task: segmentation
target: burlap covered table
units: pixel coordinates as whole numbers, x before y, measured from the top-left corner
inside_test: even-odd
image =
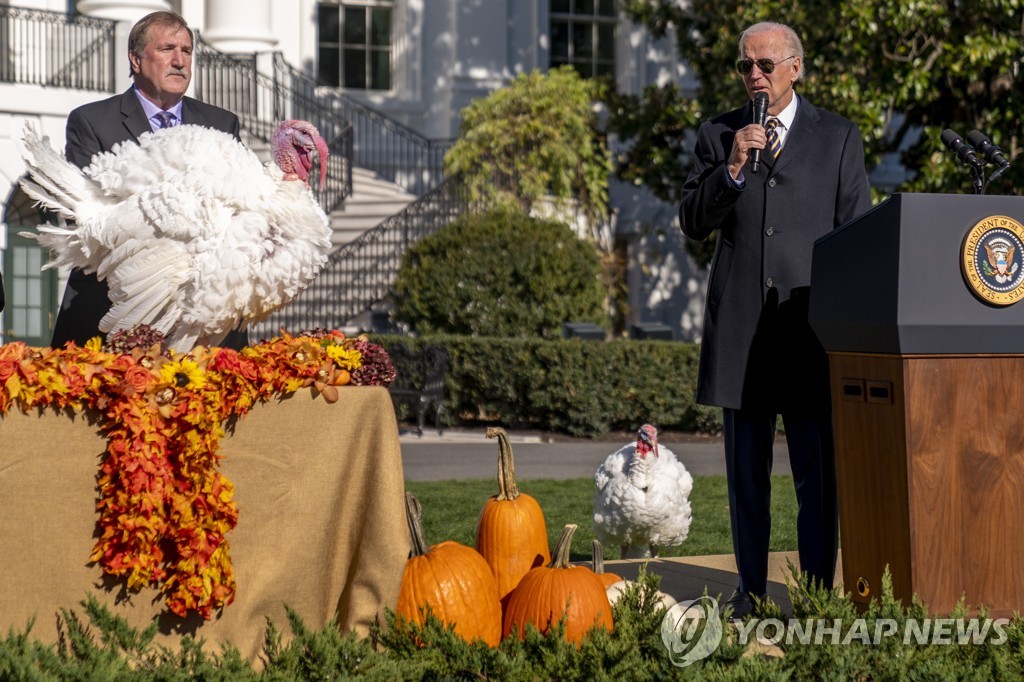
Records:
[[[190,633],[211,643],[233,642],[250,660],[259,655],[268,616],[286,632],[285,604],[298,612],[309,626],[318,628],[334,619],[344,628],[363,634],[385,606],[394,609],[409,544],[404,512],[404,486],[397,425],[387,389],[376,387],[344,387],[336,404],[312,398],[308,389],[281,401],[257,406],[222,439],[223,470],[235,486],[240,515],[237,527],[227,535],[237,578],[237,598],[214,621],[184,620],[167,613],[157,591],[146,589],[114,607],[135,626],[144,626],[161,612],[161,636],[168,645],[181,633]],[[47,642],[56,640],[56,614],[60,607],[75,607],[90,591],[112,606],[123,595],[120,583],[105,582],[99,567],[86,565],[96,536],[96,474],[107,443],[92,414],[73,416],[48,411],[26,415],[14,412],[0,418],[0,629],[24,629],[31,616],[37,617],[33,635]]]

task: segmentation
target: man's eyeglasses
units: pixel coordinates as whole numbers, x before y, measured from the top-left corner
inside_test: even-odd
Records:
[[[736,68],[739,73],[743,75],[749,75],[751,72],[755,63],[763,74],[771,74],[779,63],[792,59],[797,55],[792,55],[777,62],[769,58],[763,58],[755,60],[749,59],[741,59],[736,62]]]

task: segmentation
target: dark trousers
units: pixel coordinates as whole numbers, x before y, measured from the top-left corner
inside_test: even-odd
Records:
[[[739,590],[762,596],[766,591],[771,518],[770,507],[772,452],[777,414],[725,408],[723,412],[727,478],[733,543],[739,576]],[[829,588],[833,586],[838,545],[838,522],[833,435],[830,415],[789,414],[782,412],[798,505],[797,524],[800,569]]]

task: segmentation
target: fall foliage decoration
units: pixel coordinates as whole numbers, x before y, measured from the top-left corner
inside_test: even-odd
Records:
[[[578,527],[574,523],[564,526],[550,565],[533,569],[525,575],[508,599],[503,625],[503,637],[517,631],[522,637],[528,623],[545,634],[565,616],[566,620],[565,638],[570,642],[579,643],[592,627],[603,627],[610,631],[614,628],[611,609],[604,584],[590,568],[570,565],[568,561],[572,536]]]
[[[421,523],[421,505],[411,493],[406,493],[406,515],[413,546],[403,574],[396,611],[398,616],[419,624],[423,624],[428,609],[446,625],[454,626],[454,632],[468,642],[478,639],[493,647],[498,645],[502,636],[502,615],[496,580],[486,562],[474,549],[453,541],[446,541],[427,547]]]
[[[239,350],[198,347],[183,355],[161,346],[159,332],[140,328],[110,339],[110,352],[104,351],[98,336],[81,348],[72,342],[60,349],[34,348],[18,342],[0,346],[0,415],[11,409],[96,410],[109,444],[98,475],[98,537],[89,560],[97,563],[105,573],[125,580],[131,592],[150,585],[159,588],[170,611],[182,617],[193,611],[206,619],[233,601],[236,589],[227,534],[237,524],[238,512],[232,483],[221,473],[218,450],[225,420],[246,414],[257,401],[266,401],[308,387],[331,403],[338,399],[337,385],[354,379],[364,365],[364,357],[373,356],[378,366],[363,375],[387,385],[395,376],[386,354],[364,338],[350,339],[338,331],[294,338],[289,334]]]
[[[505,429],[487,428],[486,437],[497,439],[499,447],[498,470],[499,493],[485,502],[478,519],[475,546],[492,570],[497,580],[499,594],[504,607],[509,595],[525,574],[534,568],[547,565],[550,561],[546,523],[541,507],[533,497],[519,491],[515,477],[513,452]]]
[[[606,588],[612,584],[623,580],[622,576],[612,573],[606,573],[604,569],[603,548],[600,540],[594,539],[592,542],[592,560],[593,570]]]

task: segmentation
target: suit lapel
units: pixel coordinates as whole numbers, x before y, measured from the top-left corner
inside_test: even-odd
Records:
[[[132,139],[137,142],[139,137],[143,134],[152,130],[149,122],[133,88],[129,88],[127,92],[122,95],[121,102],[121,108],[122,122]]]
[[[799,105],[792,129],[788,133],[781,153],[778,158],[772,158],[769,153],[769,164],[774,172],[779,172],[801,155],[813,149],[815,136],[817,131],[817,124],[819,117],[817,111],[807,100],[802,98]]]
[[[182,102],[182,124],[203,125],[211,127],[200,109],[194,105],[194,101],[191,98],[185,97]]]

